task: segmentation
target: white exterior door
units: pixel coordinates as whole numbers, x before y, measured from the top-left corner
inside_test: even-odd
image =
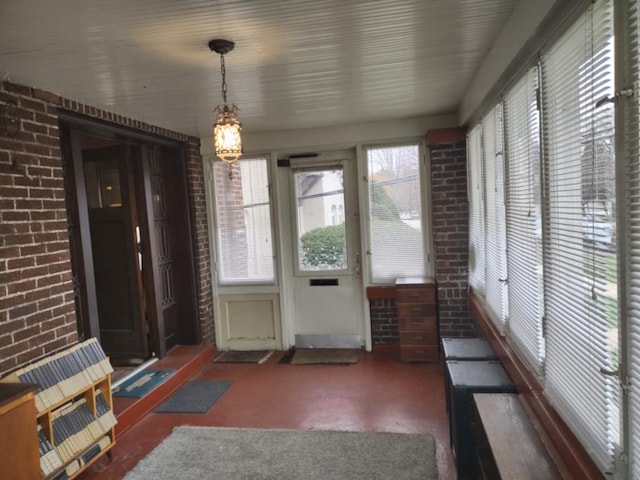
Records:
[[[283,210],[288,212],[290,236],[291,242],[288,254],[288,297],[293,304],[289,310],[292,317],[289,322],[296,346],[323,348],[359,348],[365,341],[363,290],[361,270],[360,234],[356,180],[356,155],[349,152],[336,156],[293,163],[289,167],[289,206]]]

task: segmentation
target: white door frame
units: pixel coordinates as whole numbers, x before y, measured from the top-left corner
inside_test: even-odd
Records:
[[[283,337],[283,344],[290,347],[294,345],[297,326],[295,319],[295,296],[293,291],[295,284],[297,267],[296,260],[297,241],[295,235],[295,213],[292,208],[294,197],[292,182],[293,168],[318,167],[337,164],[345,161],[354,162],[349,165],[352,177],[347,179],[350,183],[345,189],[356,189],[347,204],[347,208],[355,221],[351,234],[359,244],[349,239],[350,275],[354,275],[355,252],[359,252],[360,262],[362,261],[362,244],[361,237],[362,227],[359,217],[360,202],[357,179],[360,171],[358,149],[354,148],[328,151],[306,158],[285,159],[286,155],[280,154],[280,167],[274,166],[278,170],[274,176],[278,185],[276,205],[280,251],[278,255],[279,263],[280,291]],[[371,340],[368,303],[364,283],[364,273],[360,264],[358,279],[359,310],[362,324],[359,325],[360,339],[367,350],[371,350]],[[322,272],[318,272],[318,277],[323,277]],[[303,275],[309,277],[314,275]]]

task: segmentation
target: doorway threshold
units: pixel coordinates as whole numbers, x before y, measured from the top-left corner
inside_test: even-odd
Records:
[[[359,349],[362,345],[361,336],[356,334],[338,335],[312,334],[295,334],[295,344],[296,348],[324,348],[347,349]]]
[[[153,363],[152,370],[156,369],[161,370],[172,369],[176,372],[147,394],[140,398],[113,397],[113,406],[118,422],[115,427],[116,438],[119,437],[152,411],[165,399],[178,389],[202,367],[213,360],[214,347],[204,344],[198,345],[179,345],[174,347],[162,358]]]
[[[111,385],[111,389],[112,391],[120,385],[135,375],[139,372],[145,369],[159,360],[157,357],[153,357],[136,367],[114,367],[114,372],[117,376],[117,380],[113,381]],[[120,375],[117,373],[121,370],[126,370],[126,373]],[[114,375],[112,373],[112,378]]]

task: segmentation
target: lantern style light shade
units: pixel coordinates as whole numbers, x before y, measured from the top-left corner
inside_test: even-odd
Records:
[[[214,145],[216,156],[226,163],[234,163],[243,153],[243,149],[241,136],[242,126],[235,111],[235,105],[230,110],[226,104],[219,111],[216,121],[213,127],[213,131]]]
[[[224,55],[232,51],[235,45],[234,42],[223,39],[214,39],[209,42],[209,48],[220,55],[222,80],[222,90],[223,104],[216,107],[215,111],[217,115],[216,121],[213,126],[213,131],[214,149],[217,157],[223,161],[230,164],[236,161],[243,153],[243,149],[241,136],[242,126],[239,120],[236,112],[238,109],[234,104],[230,108],[227,103],[227,94],[226,73]]]

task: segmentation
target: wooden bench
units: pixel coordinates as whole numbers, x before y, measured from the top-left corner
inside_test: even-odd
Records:
[[[517,394],[502,394],[478,393],[473,395],[475,404],[475,417],[474,434],[476,438],[476,471],[478,479],[503,480],[554,480],[563,478],[534,427]]]

